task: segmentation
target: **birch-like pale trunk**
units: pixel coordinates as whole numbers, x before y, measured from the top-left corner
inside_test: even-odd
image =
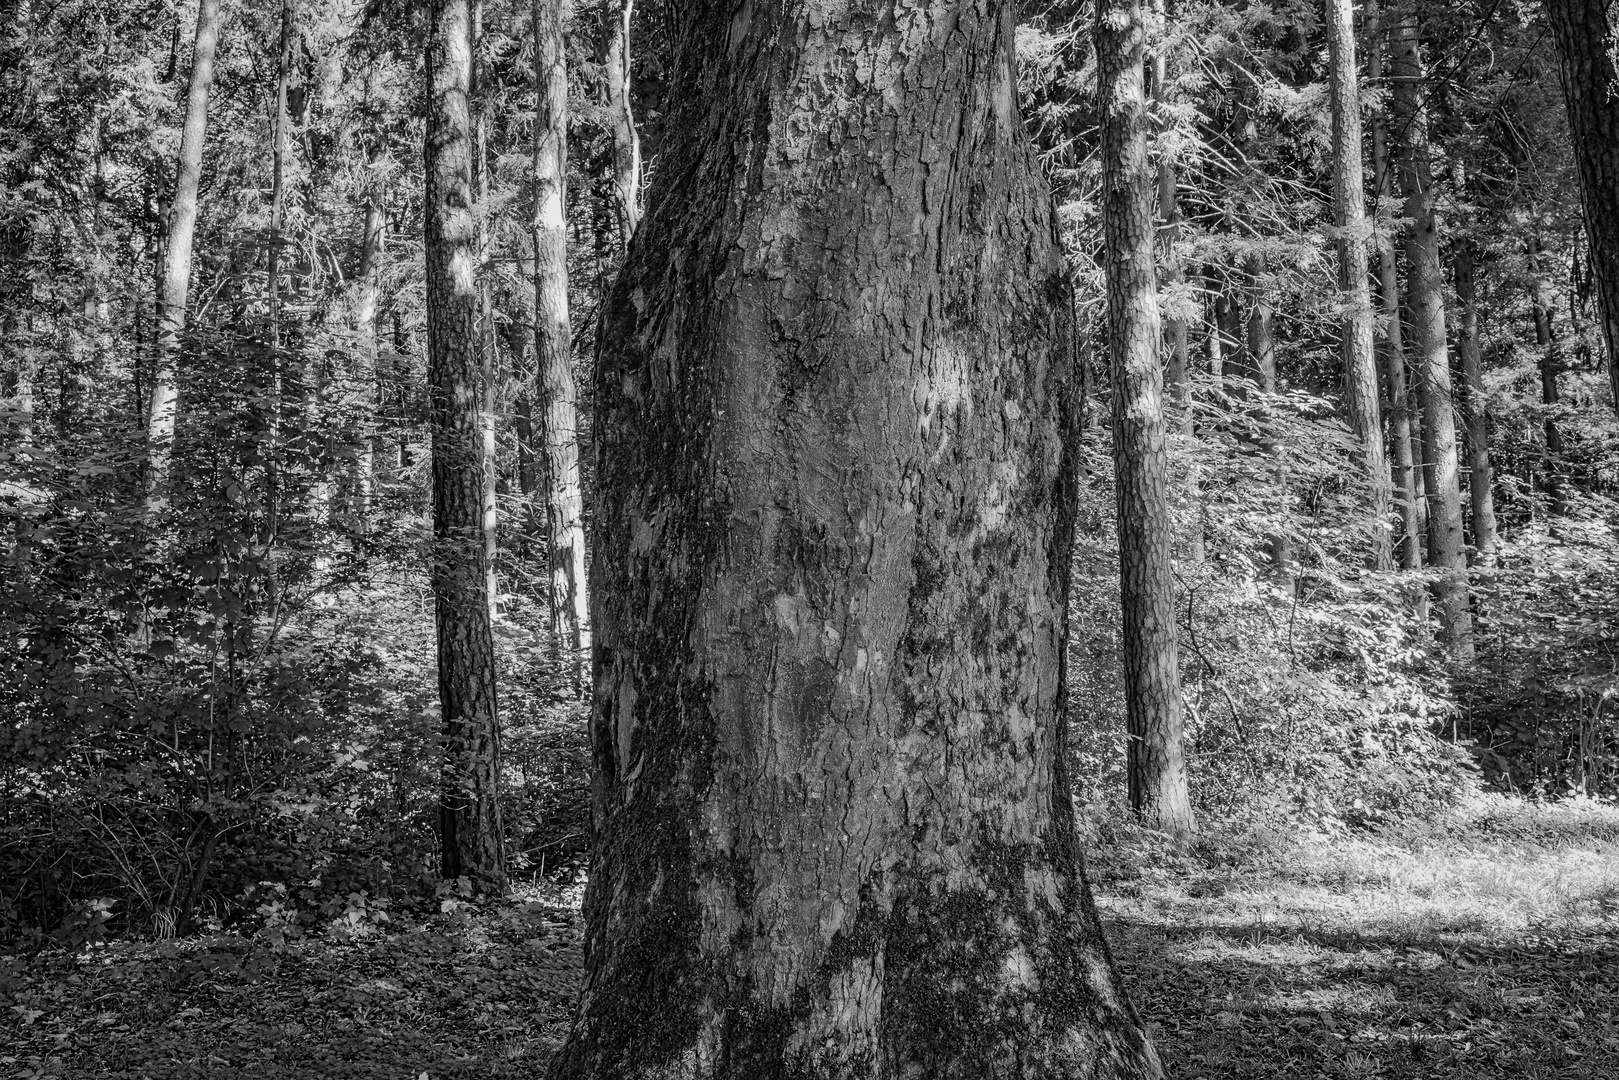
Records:
[[[1367,565],[1380,571],[1392,567],[1390,476],[1383,442],[1373,338],[1374,320],[1369,281],[1368,248],[1372,233],[1365,212],[1361,110],[1353,19],[1352,0],[1326,0],[1333,157],[1334,208],[1340,301],[1343,311],[1340,327],[1340,348],[1349,426],[1354,436],[1368,499],[1366,508],[1372,530],[1368,540]]]
[[[1460,475],[1448,347],[1439,232],[1424,95],[1426,79],[1414,17],[1404,16],[1390,28],[1394,117],[1402,134],[1395,150],[1404,200],[1403,215],[1410,220],[1404,246],[1407,265],[1407,299],[1412,331],[1411,361],[1422,407],[1422,462],[1428,506],[1427,530],[1429,563],[1440,572],[1432,588],[1444,645],[1457,659],[1472,660],[1474,651],[1460,496]]]
[[[172,478],[173,455],[179,404],[179,361],[181,340],[186,324],[189,285],[209,99],[220,25],[220,0],[199,0],[193,59],[183,123],[176,182],[168,208],[166,236],[162,252],[158,298],[157,348],[146,420],[145,515],[151,521],[164,511]]]
[[[535,199],[533,226],[535,311],[534,326],[536,393],[542,427],[537,448],[544,478],[550,584],[549,603],[555,643],[579,676],[588,641],[584,535],[577,424],[577,395],[572,365],[568,288],[566,195],[567,75],[563,21],[565,0],[533,0],[532,13],[535,53],[536,120],[532,162]]]

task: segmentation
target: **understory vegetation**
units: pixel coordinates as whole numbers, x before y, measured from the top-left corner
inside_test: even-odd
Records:
[[[1259,826],[1214,829],[1189,850],[1134,825],[1118,806],[1087,806],[1091,874],[1113,947],[1170,1074],[1190,1080],[1429,1080],[1583,1080],[1619,1070],[1619,810],[1590,798],[1539,806],[1501,795],[1473,795],[1420,822],[1333,835]],[[234,930],[150,941],[86,930],[79,948],[11,954],[0,960],[0,1001],[7,1033],[0,1063],[11,1077],[228,1077],[519,1077],[540,1072],[567,1032],[581,961],[577,892],[519,887],[506,902],[420,896],[389,902],[358,891],[318,915],[305,934],[289,934],[288,908],[267,902]]]

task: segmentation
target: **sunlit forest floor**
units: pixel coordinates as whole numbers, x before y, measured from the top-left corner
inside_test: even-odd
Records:
[[[1619,1076],[1619,809],[1588,802],[1543,807],[1483,797],[1440,818],[1373,835],[1293,837],[1217,830],[1186,852],[1129,827],[1099,828],[1091,859],[1098,899],[1136,1002],[1152,1027],[1170,1076],[1183,1080],[1239,1078],[1599,1078]],[[0,959],[0,1077],[511,1077],[534,1075],[561,1040],[580,964],[578,914],[562,897],[533,895],[490,910],[442,899],[434,911],[381,916],[359,897],[321,933],[290,942],[228,934],[180,941],[115,942]]]

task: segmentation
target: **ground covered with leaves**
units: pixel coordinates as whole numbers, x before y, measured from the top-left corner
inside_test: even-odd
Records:
[[[1619,1073],[1619,810],[1589,801],[1544,808],[1501,799],[1478,799],[1450,814],[1395,831],[1282,838],[1259,830],[1219,830],[1186,851],[1126,825],[1099,826],[1092,842],[1092,870],[1114,948],[1171,1076],[1178,1080],[1268,1078],[1603,1078]],[[563,1035],[580,965],[578,912],[568,904],[525,899],[485,910],[452,898],[416,915],[354,904],[321,933],[290,940],[274,932],[151,942],[107,942],[0,958],[0,1077],[257,1078],[534,1076],[545,1064]]]

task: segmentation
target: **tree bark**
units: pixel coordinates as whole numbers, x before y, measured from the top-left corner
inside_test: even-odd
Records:
[[[1175,622],[1172,532],[1167,503],[1167,466],[1159,360],[1160,334],[1154,255],[1153,199],[1155,179],[1148,155],[1143,75],[1143,15],[1140,1],[1109,2],[1099,5],[1097,18],[1098,108],[1102,116],[1103,201],[1109,349],[1111,366],[1128,742],[1127,749],[1128,794],[1132,808],[1150,826],[1175,833],[1190,833],[1194,827],[1183,755],[1183,716]]]
[[[1531,303],[1537,346],[1537,363],[1544,415],[1543,432],[1547,494],[1550,498],[1551,512],[1559,517],[1568,511],[1566,479],[1563,461],[1564,447],[1556,412],[1560,402],[1558,379],[1561,370],[1559,354],[1552,327],[1552,311],[1545,298],[1544,254],[1538,237],[1532,235],[1529,246]]]
[[[621,251],[626,249],[638,226],[641,214],[641,163],[639,139],[634,117],[632,97],[630,35],[634,0],[601,0],[603,103],[606,108],[611,142],[612,191]]]
[[[1267,268],[1264,255],[1254,252],[1246,256],[1244,263],[1245,276],[1254,292],[1248,315],[1246,345],[1253,376],[1263,394],[1275,394],[1277,390],[1276,345],[1274,330],[1274,310],[1264,285]]]
[[[932,0],[875,18],[841,8],[697,0],[686,10],[666,145],[642,227],[605,305],[596,383],[598,488],[592,527],[594,829],[584,984],[575,1024],[551,1074],[569,1080],[910,1077],[955,1078],[1160,1077],[1161,1071],[1108,957],[1080,865],[1063,759],[1065,609],[1077,481],[1068,297],[1050,197],[1017,113],[1012,6]]]
[[[220,21],[220,0],[199,0],[192,69],[182,130],[176,183],[169,209],[167,234],[163,249],[158,300],[158,345],[146,421],[145,513],[150,520],[166,507],[171,476],[178,407],[178,367],[181,337],[184,331],[208,106]]]
[[[1383,364],[1389,388],[1388,429],[1393,455],[1393,495],[1401,526],[1394,547],[1401,569],[1421,568],[1426,515],[1415,453],[1414,418],[1409,396],[1397,263],[1393,231],[1372,221],[1377,254],[1377,278]],[[1373,114],[1372,144],[1375,200],[1380,204],[1394,200],[1394,189],[1389,157],[1386,107],[1380,106]],[[1383,38],[1379,0],[1366,0],[1363,10],[1369,80],[1380,87],[1383,81]]]
[[[432,578],[435,600],[439,691],[446,742],[440,814],[442,869],[445,878],[471,877],[494,889],[504,886],[504,857],[498,797],[499,741],[487,554],[483,533],[485,453],[481,413],[486,391],[481,356],[481,303],[476,275],[478,234],[473,212],[473,134],[469,100],[472,58],[472,4],[467,0],[433,0],[427,65],[429,93],[426,145],[426,239],[429,403],[432,450],[434,540]]]
[[[1368,247],[1371,231],[1365,216],[1361,112],[1351,0],[1327,0],[1327,29],[1333,148],[1334,208],[1340,301],[1343,306],[1340,343],[1345,387],[1345,404],[1368,494],[1367,512],[1372,522],[1367,564],[1378,571],[1393,566],[1389,530],[1391,502],[1390,477],[1383,443],[1373,342],[1374,318],[1369,286]]]
[[[1615,407],[1619,409],[1619,75],[1614,62],[1616,43],[1609,0],[1546,0],[1545,9],[1561,59],[1562,82],[1580,185],[1583,214],[1590,247]]]
[[[545,479],[549,545],[549,604],[555,643],[578,673],[582,648],[586,646],[586,587],[575,384],[572,366],[568,289],[566,196],[567,75],[562,0],[535,0],[532,9],[535,50],[536,116],[533,168],[536,199],[533,226],[537,394],[544,426],[540,455]]]
[[[1476,563],[1487,567],[1496,565],[1497,527],[1493,501],[1493,471],[1489,451],[1488,417],[1479,338],[1479,317],[1476,293],[1476,262],[1473,242],[1468,238],[1458,238],[1454,243],[1455,250],[1453,270],[1460,311],[1458,346],[1461,357],[1464,383],[1463,403],[1469,471],[1469,488],[1473,545]]]
[[[1413,333],[1412,363],[1422,405],[1422,455],[1428,505],[1428,557],[1440,574],[1432,587],[1446,649],[1461,660],[1473,659],[1472,631],[1460,504],[1459,473],[1443,293],[1443,279],[1426,117],[1422,99],[1425,77],[1414,17],[1404,16],[1391,27],[1394,115],[1404,133],[1398,144],[1398,161],[1405,200],[1403,215],[1411,221],[1404,245],[1408,269],[1408,301]]]

